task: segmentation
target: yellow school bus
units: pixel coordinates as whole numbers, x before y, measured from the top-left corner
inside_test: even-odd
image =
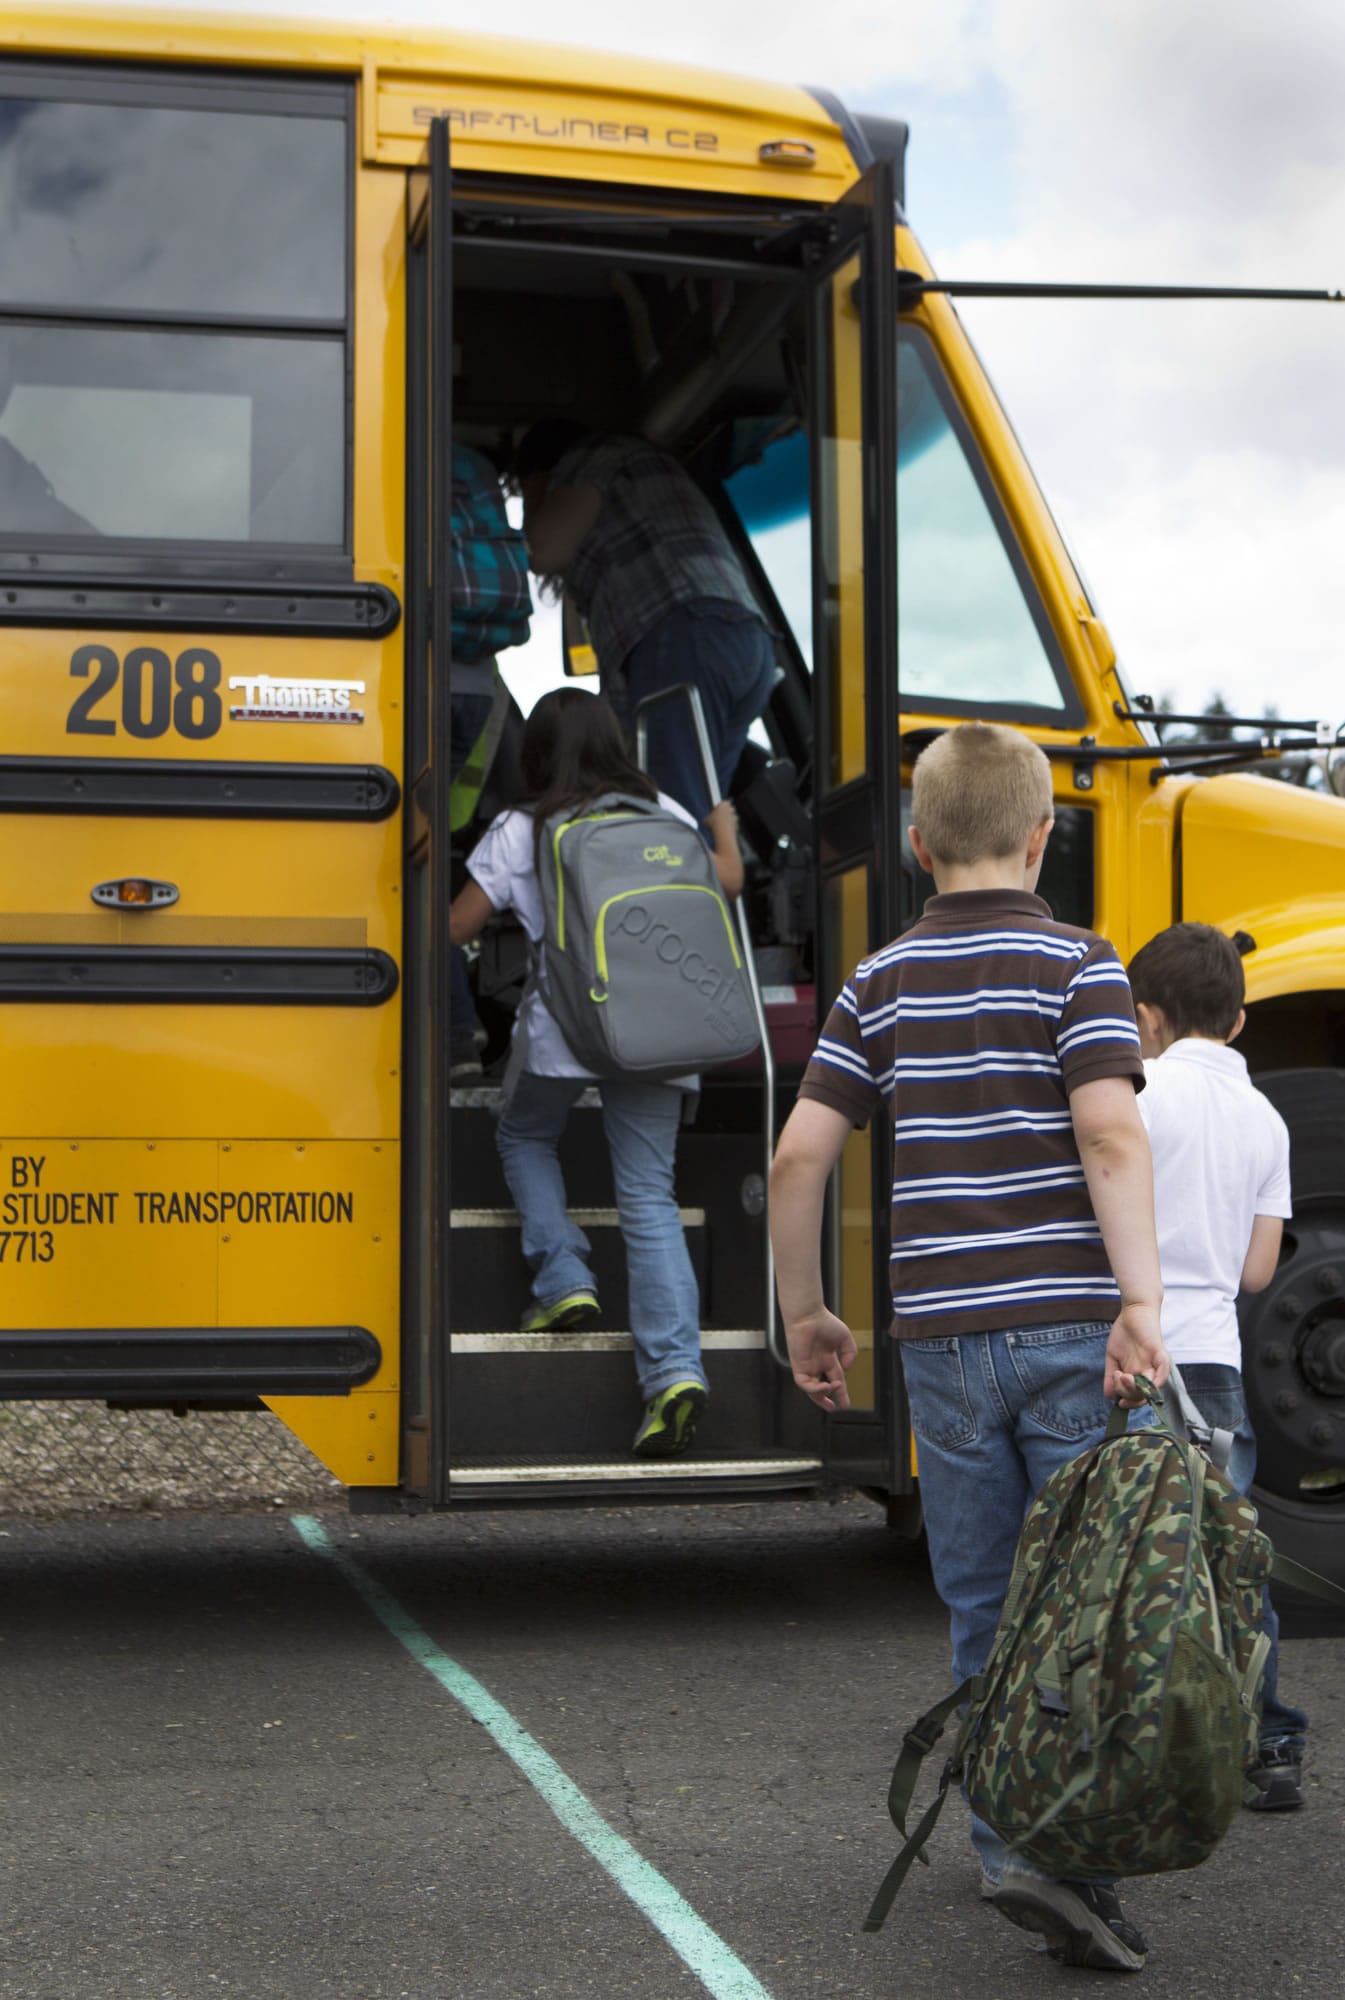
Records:
[[[1052,755],[1060,813],[1045,890],[1064,919],[1097,925],[1125,954],[1178,915],[1245,932],[1252,1064],[1294,1125],[1297,1210],[1280,1276],[1247,1322],[1248,1382],[1263,1434],[1262,1499],[1278,1535],[1320,1568],[1338,1568],[1345,1500],[1344,807],[1168,755],[1121,681],[1114,652],[947,296],[939,294],[902,208],[905,130],[804,90],[500,40],[204,16],[18,11],[0,32],[0,1396],[271,1409],[366,1506],[772,1492],[849,1481],[914,1520],[911,1462],[885,1300],[886,1138],[857,1134],[837,1179],[828,1241],[834,1291],[862,1343],[851,1413],[825,1422],[790,1387],[769,1299],[763,1175],[772,1130],[843,969],[910,918],[923,888],[901,848],[903,764],[926,732],[970,715],[1012,721]],[[498,1087],[450,1084],[445,909],[472,830],[450,824],[447,697],[454,674],[446,587],[450,436],[504,450],[531,422],[558,414],[666,444],[695,472],[738,544],[779,644],[777,692],[734,781],[750,863],[747,901],[773,1058],[710,1076],[680,1155],[680,1199],[700,1278],[711,1407],[694,1461],[639,1463],[620,1246],[597,1112],[581,1106],[566,1141],[571,1193],[590,1235],[608,1317],[589,1334],[521,1334],[524,1270],[491,1135]],[[480,1004],[499,1051],[517,995],[517,942],[501,929],[475,966]]]

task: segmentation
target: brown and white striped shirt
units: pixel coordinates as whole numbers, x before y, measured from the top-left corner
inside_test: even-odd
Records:
[[[897,1337],[929,1337],[1115,1317],[1119,1302],[1074,1139],[1068,1096],[1079,1084],[1116,1074],[1144,1082],[1130,986],[1114,948],[1090,932],[1055,922],[1045,901],[1024,892],[993,890],[933,896],[916,926],[857,967],[831,1011],[799,1092],[865,1124],[881,1098],[894,1113],[891,1280]]]

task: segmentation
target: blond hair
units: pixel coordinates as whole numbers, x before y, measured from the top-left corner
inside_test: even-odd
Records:
[[[935,859],[948,864],[969,865],[985,859],[1007,857],[1022,850],[1037,827],[1054,815],[1051,769],[1041,749],[1018,731],[1001,725],[970,722],[947,730],[926,747],[915,764],[912,794],[912,821]]]

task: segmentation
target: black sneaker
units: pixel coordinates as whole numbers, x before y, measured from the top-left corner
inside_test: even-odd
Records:
[[[1250,1811],[1285,1811],[1299,1808],[1305,1803],[1301,1787],[1302,1754],[1292,1743],[1273,1743],[1262,1747],[1258,1763],[1244,1774],[1244,1804]]]
[[[1124,1916],[1118,1894],[1113,1886],[1094,1883],[1067,1883],[1034,1876],[1008,1862],[993,1899],[996,1908],[1019,1927],[1044,1937],[1049,1954],[1068,1966],[1111,1971],[1138,1971],[1143,1968],[1149,1947],[1144,1937]]]
[[[525,1333],[539,1333],[574,1329],[600,1317],[599,1301],[592,1290],[581,1288],[556,1300],[530,1307],[521,1318],[520,1330]]]
[[[672,1384],[649,1402],[633,1443],[633,1454],[648,1458],[664,1458],[682,1455],[688,1451],[694,1439],[697,1423],[707,1403],[707,1393],[700,1381],[688,1380]]]

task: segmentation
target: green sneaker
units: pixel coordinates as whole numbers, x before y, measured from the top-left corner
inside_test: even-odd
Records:
[[[534,1306],[525,1313],[520,1323],[520,1330],[524,1332],[540,1332],[574,1328],[598,1317],[600,1313],[599,1302],[594,1291],[578,1290],[549,1303]]]
[[[707,1402],[707,1392],[698,1381],[688,1380],[670,1385],[649,1403],[633,1444],[634,1455],[645,1457],[671,1457],[685,1452],[692,1443],[698,1419]]]

